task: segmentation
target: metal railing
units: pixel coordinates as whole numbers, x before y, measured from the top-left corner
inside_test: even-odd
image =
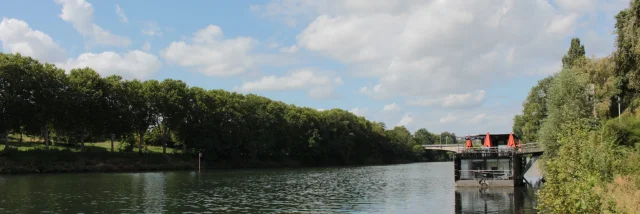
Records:
[[[458,153],[474,153],[497,154],[502,154],[506,155],[512,153],[530,153],[543,152],[544,150],[540,144],[536,143],[528,143],[526,144],[521,144],[515,148],[511,147],[474,147],[466,148],[466,144],[445,144],[425,145],[421,145],[425,148],[432,148],[446,150],[451,150]]]
[[[460,173],[460,179],[463,180],[477,180],[481,179],[486,180],[511,180],[512,178],[512,171],[510,170],[458,170]]]
[[[454,148],[457,149],[464,148],[465,145],[463,144],[431,144],[429,145],[421,145],[425,148],[429,148],[444,149],[450,149]]]
[[[520,149],[519,152],[522,153],[532,153],[543,152],[544,150],[543,146],[541,144],[537,143],[529,143],[527,144],[522,144]]]
[[[473,147],[467,148],[463,146],[458,148],[458,153],[479,153],[498,154],[521,153],[526,153],[543,152],[544,150],[540,144],[536,143],[529,143],[527,144],[522,144],[514,148],[515,147]]]
[[[468,148],[462,147],[458,149],[458,153],[512,153],[516,151],[516,149],[515,148],[507,147],[500,147],[502,148],[496,147],[474,147]]]

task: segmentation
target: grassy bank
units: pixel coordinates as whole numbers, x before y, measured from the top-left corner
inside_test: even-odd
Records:
[[[187,170],[197,170],[198,164],[197,157],[181,154],[170,154],[164,155],[160,153],[149,152],[141,154],[136,153],[106,152],[78,152],[71,150],[64,150],[54,149],[47,151],[40,149],[21,150],[11,149],[8,151],[0,151],[0,174],[52,173],[106,172],[133,172],[156,171]],[[291,160],[275,161],[253,161],[249,160],[227,161],[216,161],[208,162],[203,160],[201,164],[202,169],[213,170],[225,169],[274,168],[320,167],[337,166],[363,166],[397,164],[411,163],[414,161],[404,160],[398,160],[387,162],[376,160],[370,160],[364,163],[343,163],[331,162],[312,164],[302,164]]]
[[[12,150],[0,152],[0,174],[37,173],[57,173],[80,172],[122,172],[145,171],[172,170],[185,170],[197,168],[197,160],[194,161],[192,157],[181,155],[165,155],[153,153],[138,154],[134,153],[88,152],[82,153],[69,150],[63,150],[53,149],[48,151],[37,149],[25,151]]]
[[[130,152],[122,152],[120,142],[114,141],[115,152],[111,152],[111,142],[89,142],[85,143],[86,152],[82,152],[79,145],[56,144],[50,145],[50,151],[46,151],[41,139],[25,135],[20,139],[20,135],[10,135],[9,151],[4,149],[4,145],[0,145],[0,174],[45,173],[105,172],[130,172],[176,170],[196,170],[198,166],[197,156],[190,154],[183,154],[181,149],[167,148],[167,155],[162,155],[162,146],[145,146],[142,154],[138,154],[136,149]],[[263,160],[217,160],[211,161],[210,157],[203,157],[201,168],[214,170],[222,169],[269,168],[325,167],[332,166],[362,166],[411,163],[415,161],[402,159],[394,160],[385,160],[369,158],[363,162],[339,162],[335,159],[327,158],[320,160],[316,160],[312,163],[303,163],[288,159],[267,161]]]
[[[41,150],[45,150],[45,144],[43,143],[43,139],[26,135],[22,136],[22,141],[20,141],[20,136],[16,134],[12,134],[9,138],[9,146],[13,149],[17,149],[18,151]],[[111,141],[104,141],[102,142],[86,142],[85,145],[87,152],[111,152]],[[69,150],[75,152],[80,152],[81,150],[79,145],[58,144],[54,144],[50,145],[50,149],[57,150]],[[142,149],[146,153],[162,153],[162,147],[160,146],[147,145]],[[114,141],[114,151],[119,152],[122,147],[122,143],[118,141]],[[183,151],[179,149],[167,148],[167,153],[177,154]],[[5,144],[3,142],[0,146],[0,151],[4,151]]]

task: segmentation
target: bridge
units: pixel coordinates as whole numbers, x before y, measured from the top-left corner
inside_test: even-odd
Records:
[[[436,145],[422,145],[425,150],[436,150],[447,151],[457,153],[462,149],[466,148],[464,144],[438,144]]]
[[[538,169],[538,159],[544,152],[543,146],[537,143],[530,143],[526,144],[520,144],[516,147],[498,146],[488,147],[471,147],[467,148],[465,144],[452,144],[422,145],[425,150],[435,150],[455,153],[454,160],[454,170],[456,186],[474,186],[481,185],[484,180],[486,184],[492,186],[519,186],[533,183],[525,178],[525,174],[534,174],[533,177],[543,177]],[[489,159],[492,164],[487,164]]]
[[[536,143],[528,143],[526,144],[521,144],[519,148],[507,147],[474,147],[466,148],[464,144],[448,144],[426,145],[421,146],[426,150],[437,150],[450,152],[467,154],[472,153],[495,153],[500,154],[502,153],[507,154],[511,153],[540,155],[544,152],[544,148],[540,144]]]

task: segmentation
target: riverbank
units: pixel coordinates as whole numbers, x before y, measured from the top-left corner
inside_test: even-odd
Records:
[[[58,173],[79,173],[102,172],[136,172],[159,171],[188,170],[198,170],[198,160],[195,156],[180,154],[174,154],[146,153],[140,154],[133,152],[126,153],[116,152],[79,152],[54,149],[50,151],[40,150],[17,151],[13,150],[0,152],[0,174]],[[249,160],[205,162],[203,159],[201,169],[214,170],[246,169],[291,168],[314,167],[347,166],[368,166],[413,163],[418,161],[402,160],[397,160],[385,162],[378,160],[369,160],[363,163],[320,162],[313,164],[302,164],[291,160],[277,161],[253,161]]]
[[[479,192],[479,188],[469,189],[459,189],[451,185],[453,162],[443,163],[426,163],[369,167],[325,167],[321,168],[238,170],[221,170],[216,173],[195,173],[191,171],[174,171],[165,173],[90,173],[40,174],[20,176],[0,176],[0,202],[0,213],[93,213],[100,212],[129,213],[216,213],[220,212],[239,213],[346,213],[386,213],[392,206],[395,213],[423,213],[427,210],[432,213],[463,213],[483,211],[494,213],[535,213],[535,191],[518,188],[489,189]]]
[[[0,174],[46,173],[65,173],[88,172],[129,172],[152,171],[185,170],[190,170],[197,169],[197,160],[185,155],[177,155],[169,154],[165,155],[152,153],[153,154],[121,153],[93,152],[82,153],[65,150],[54,150],[50,151],[38,150],[32,150],[28,151],[6,151],[0,152]]]

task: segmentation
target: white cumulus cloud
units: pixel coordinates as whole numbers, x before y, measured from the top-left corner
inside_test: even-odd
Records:
[[[295,45],[293,45],[289,47],[284,47],[280,48],[280,52],[285,53],[296,53],[298,51],[298,47]]]
[[[99,26],[93,22],[94,11],[92,5],[84,0],[55,0],[58,4],[62,5],[62,12],[59,16],[65,21],[70,22],[77,31],[81,33],[84,37],[89,39],[91,42],[96,44],[125,47],[130,45],[131,41],[129,38],[123,36],[115,35]]]
[[[149,51],[151,49],[151,45],[150,42],[146,41],[147,42],[143,43],[142,50],[147,51]]]
[[[408,113],[404,115],[396,125],[397,126],[405,126],[405,127],[413,123],[414,121],[414,120],[413,116],[409,113]]]
[[[114,52],[90,53],[83,53],[75,59],[69,59],[65,62],[56,64],[60,67],[70,70],[74,68],[79,68],[90,67],[103,76],[106,76],[116,74],[129,79],[133,78],[140,79],[145,79],[150,77],[158,71],[162,64],[157,56],[138,50],[134,50],[121,55]]]
[[[274,75],[270,76],[265,76],[258,80],[250,82],[245,82],[236,89],[243,92],[262,91],[274,91],[295,90],[306,89],[311,97],[316,98],[324,98],[332,96],[334,91],[335,86],[342,84],[342,81],[339,77],[333,78],[327,75],[323,75],[308,69],[302,69],[291,73],[288,75],[279,77]]]
[[[16,19],[3,18],[0,24],[0,42],[2,43],[2,47],[5,52],[15,53],[19,53],[26,56],[30,56],[36,59],[45,61],[46,62],[55,62],[65,60],[65,50],[48,35],[40,31],[31,29],[28,24],[24,21]]]
[[[360,88],[359,93],[365,95],[370,96],[377,99],[386,97],[388,94],[386,90],[382,88],[382,84],[378,84],[370,88],[365,86]]]
[[[342,62],[352,71],[359,75],[377,78],[378,82],[372,87],[363,88],[360,92],[378,98],[393,96],[413,97],[428,94],[437,97],[479,90],[491,84],[507,81],[514,75],[540,74],[540,67],[552,68],[566,52],[569,38],[591,26],[601,24],[599,19],[591,18],[597,13],[605,17],[613,17],[617,11],[629,5],[620,3],[628,0],[605,1],[601,0],[571,1],[567,0],[533,0],[529,1],[497,0],[446,1],[434,0],[385,0],[363,1],[359,0],[343,1],[274,0],[267,4],[254,6],[253,10],[265,16],[293,20],[297,24],[307,26],[297,36],[297,47],[315,52]],[[605,31],[596,33],[603,36],[612,31]]]
[[[123,9],[117,4],[115,5],[116,7],[116,12],[119,17],[120,18],[122,22],[127,23],[128,23],[128,18],[127,18],[125,13]]]
[[[475,116],[470,120],[469,119],[468,123],[473,124],[480,124],[484,122],[487,117],[487,114],[486,113],[483,113],[479,114]]]
[[[400,106],[399,105],[398,106],[395,102],[384,106],[383,109],[384,111],[388,111],[393,112],[398,111],[400,110]]]
[[[440,118],[439,121],[441,123],[451,123],[457,121],[457,117],[449,113],[448,115]]]
[[[161,56],[168,61],[183,66],[193,68],[202,73],[209,76],[233,75],[242,73],[254,66],[254,58],[250,55],[250,51],[259,43],[251,37],[238,37],[231,39],[224,39],[222,31],[220,27],[214,25],[210,25],[192,34],[191,42],[180,41],[173,42],[165,49],[161,51]]]
[[[411,105],[422,106],[437,106],[445,108],[468,108],[477,107],[486,101],[486,93],[483,89],[478,91],[460,94],[450,94],[446,96],[438,98],[419,98],[412,100],[408,100],[407,104]]]
[[[356,107],[352,109],[348,112],[350,112],[358,116],[364,116],[368,110],[368,108],[362,108]]]
[[[163,33],[162,30],[159,25],[155,22],[149,21],[145,21],[147,22],[142,22],[143,28],[142,26],[141,32],[146,35],[149,36],[162,36]]]

